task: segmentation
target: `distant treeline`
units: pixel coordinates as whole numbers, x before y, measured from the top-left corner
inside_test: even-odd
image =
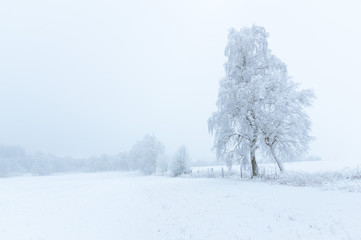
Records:
[[[103,155],[86,158],[58,157],[50,154],[39,153],[33,154],[28,154],[23,148],[19,147],[0,145],[0,177],[5,177],[28,174],[35,175],[49,175],[54,173],[73,172],[86,172],[109,171],[140,171],[146,174],[163,173],[168,173],[175,176],[186,172],[189,168],[189,156],[184,146],[180,147],[177,153],[172,157],[166,157],[164,153],[165,147],[153,136],[146,135],[143,139],[139,141],[132,147],[130,151],[121,153],[114,155]]]
[[[121,153],[113,156],[103,155],[94,157],[86,158],[59,157],[49,154],[40,153],[32,154],[27,154],[23,147],[5,146],[0,145],[0,177],[4,177],[27,174],[38,175],[48,175],[53,173],[68,172],[86,172],[103,171],[118,170],[129,171],[129,160],[127,154]]]

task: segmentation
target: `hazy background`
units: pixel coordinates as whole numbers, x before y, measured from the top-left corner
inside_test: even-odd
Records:
[[[219,79],[224,75],[223,64],[226,60],[223,53],[227,42],[227,30],[232,27],[237,29],[254,24],[264,26],[270,34],[269,45],[273,52],[287,64],[291,76],[305,88],[313,88],[317,96],[313,109],[309,110],[313,125],[312,134],[318,138],[311,146],[311,154],[320,156],[324,159],[360,159],[361,114],[360,73],[361,38],[360,15],[361,4],[357,1],[219,1],[197,1],[193,0],[177,1],[76,1],[72,0],[54,1],[43,1],[13,0],[0,2],[0,144],[24,146],[29,152],[42,151],[64,156],[68,155],[80,157],[105,153],[110,154],[129,150],[134,143],[148,133],[153,134],[167,146],[167,152],[171,153],[182,144],[186,145],[193,158],[214,158],[211,148],[213,141],[207,130],[207,119],[216,108]]]

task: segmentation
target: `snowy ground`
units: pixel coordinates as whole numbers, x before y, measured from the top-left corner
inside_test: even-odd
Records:
[[[136,240],[149,239],[198,239],[203,240],[238,239],[361,239],[361,193],[341,191],[327,191],[316,188],[286,186],[257,181],[242,181],[234,179],[208,178],[174,178],[150,176],[144,176],[134,173],[112,173],[75,174],[40,177],[17,177],[0,180],[0,240],[58,240],[102,239],[111,240],[132,239]]]
[[[351,192],[361,192],[361,164],[357,162],[313,161],[306,161],[302,162],[292,162],[284,163],[285,171],[282,175],[275,163],[263,163],[259,164],[260,178],[257,180],[278,184],[296,186],[304,186],[315,187],[327,190],[343,190]],[[199,177],[222,177],[222,175],[229,178],[237,178],[241,180],[249,181],[251,170],[249,165],[247,170],[243,170],[243,178],[241,178],[240,169],[240,165],[234,165],[231,172],[225,165],[216,165],[218,166],[194,167],[192,169],[192,177],[198,178]]]

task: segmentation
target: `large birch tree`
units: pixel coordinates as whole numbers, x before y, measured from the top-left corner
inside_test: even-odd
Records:
[[[208,120],[209,132],[215,136],[214,146],[218,158],[224,160],[228,163],[235,161],[250,162],[252,167],[252,176],[258,176],[258,167],[256,159],[256,152],[260,150],[274,159],[277,163],[281,171],[284,171],[281,162],[282,157],[294,154],[301,154],[305,152],[311,139],[309,135],[310,127],[310,121],[303,108],[311,105],[314,96],[312,91],[308,90],[298,91],[298,84],[294,83],[288,76],[286,64],[272,54],[268,47],[267,38],[268,34],[262,26],[252,26],[251,28],[245,27],[238,31],[231,29],[228,36],[228,43],[224,53],[228,59],[224,66],[225,70],[225,77],[221,79],[217,103],[217,110]]]

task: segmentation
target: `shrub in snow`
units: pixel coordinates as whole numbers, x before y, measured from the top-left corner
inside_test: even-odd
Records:
[[[345,168],[338,171],[314,172],[292,171],[288,171],[278,175],[268,169],[263,172],[261,179],[272,182],[284,185],[298,186],[301,187],[305,186],[312,187],[321,187],[327,189],[341,189],[354,192],[361,192],[361,172],[359,168]]]
[[[184,174],[189,173],[190,170],[189,165],[190,158],[185,146],[181,146],[176,153],[171,163],[171,167],[170,168],[172,176],[178,176]]]

